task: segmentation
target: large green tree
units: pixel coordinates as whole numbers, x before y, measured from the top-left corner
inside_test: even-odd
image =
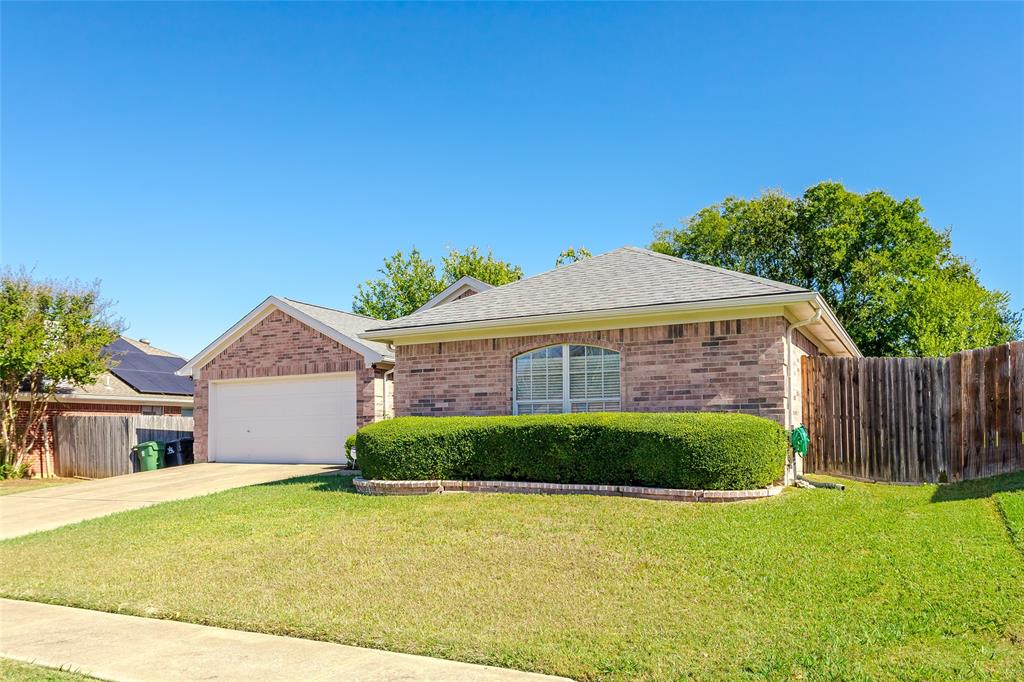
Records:
[[[484,255],[475,245],[462,252],[454,249],[450,250],[447,256],[442,258],[442,274],[441,283],[445,287],[465,276],[471,276],[494,286],[500,286],[523,278],[523,271],[520,266],[496,259],[490,250]]]
[[[593,257],[592,252],[585,247],[577,247],[569,246],[558,255],[555,261],[555,266],[559,267],[581,261],[582,260]]]
[[[452,249],[443,257],[440,275],[432,261],[423,258],[415,246],[407,256],[400,251],[385,260],[383,267],[378,270],[380,277],[369,280],[359,285],[353,303],[353,312],[381,319],[392,319],[410,314],[434,296],[459,279],[468,275],[495,286],[500,286],[523,278],[523,272],[520,266],[496,259],[490,250],[485,254],[473,245],[463,251]]]
[[[73,386],[91,384],[105,368],[107,362],[101,351],[104,346],[117,338],[121,324],[109,317],[107,304],[100,299],[97,285],[85,287],[73,282],[35,281],[27,273],[6,271],[0,278],[0,435],[0,471],[4,476],[23,474],[26,459],[39,439],[46,406],[61,386]]]
[[[806,190],[798,199],[773,190],[752,199],[731,197],[703,209],[673,229],[656,228],[653,250],[817,290],[828,301],[864,354],[876,356],[941,356],[964,349],[993,345],[1017,338],[1021,330],[1021,315],[1010,310],[1008,293],[983,287],[973,266],[952,252],[949,230],[937,231],[925,220],[921,203],[913,197],[899,200],[880,190],[858,194],[835,182],[822,182]]]

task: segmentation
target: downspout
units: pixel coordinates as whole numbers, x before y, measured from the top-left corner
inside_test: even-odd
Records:
[[[794,394],[793,387],[793,377],[794,373],[792,361],[793,331],[797,329],[819,321],[824,313],[819,306],[811,317],[794,323],[789,326],[786,332],[786,381],[787,397],[784,421],[787,434],[794,427],[792,418],[793,408],[792,402]],[[786,483],[795,483],[797,477],[796,462],[796,456],[794,452],[791,464],[791,480],[787,480]]]
[[[389,376],[391,377],[393,382],[394,367],[392,369],[385,371],[383,375],[383,411],[385,420],[393,417],[393,410],[389,413],[388,404],[388,390]]]

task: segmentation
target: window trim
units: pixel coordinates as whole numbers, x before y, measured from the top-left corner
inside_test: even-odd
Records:
[[[519,415],[519,404],[542,405],[555,405],[561,403],[562,408],[561,414],[572,414],[572,403],[611,402],[607,399],[579,400],[573,401],[571,397],[570,380],[570,346],[599,348],[603,350],[615,353],[619,359],[619,410],[622,410],[622,372],[621,351],[594,344],[580,343],[562,343],[542,346],[525,351],[512,357],[512,415]],[[562,397],[561,401],[550,399],[525,399],[520,401],[517,397],[517,360],[522,357],[538,351],[555,347],[562,347]]]

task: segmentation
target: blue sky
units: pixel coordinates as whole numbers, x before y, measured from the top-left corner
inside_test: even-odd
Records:
[[[654,223],[670,224],[727,195],[751,196],[769,187],[795,194],[823,179],[837,179],[858,191],[882,188],[897,196],[920,196],[932,225],[952,228],[956,251],[976,262],[986,285],[1012,291],[1014,308],[1024,307],[1024,8],[1021,4],[676,4],[672,5],[28,4],[2,4],[2,262],[48,276],[98,279],[134,335],[187,356],[195,353],[270,293],[342,308],[350,307],[356,284],[372,276],[386,254],[415,245],[438,262],[449,246],[481,245],[535,273],[547,269],[567,245],[585,245],[595,252],[649,241]]]

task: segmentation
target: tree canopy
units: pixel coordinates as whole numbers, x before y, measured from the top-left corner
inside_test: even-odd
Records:
[[[474,245],[462,251],[453,248],[442,259],[440,276],[433,262],[424,258],[414,246],[407,256],[400,251],[385,259],[384,264],[378,271],[381,276],[359,285],[353,303],[353,312],[381,319],[392,319],[410,314],[454,282],[468,275],[495,286],[500,286],[523,278],[523,272],[520,266],[496,259],[489,249],[485,255]]]
[[[731,197],[701,210],[674,229],[656,228],[653,250],[812,289],[826,298],[865,356],[942,356],[961,350],[1006,342],[1020,336],[1021,316],[1010,309],[1008,293],[984,288],[973,265],[952,252],[950,232],[935,230],[924,217],[922,204],[914,197],[898,200],[882,190],[858,194],[835,182],[822,182],[806,190],[802,196],[794,199],[778,191],[768,191],[753,199]]]
[[[577,262],[584,259],[593,257],[592,252],[585,247],[576,248],[571,246],[561,252],[556,259],[555,263],[556,267]]]
[[[109,318],[107,304],[99,299],[98,284],[86,287],[74,282],[50,281],[35,281],[27,273],[7,271],[0,278],[0,440],[1,469],[4,476],[23,473],[25,459],[39,435],[39,425],[45,413],[45,405],[62,385],[78,386],[92,383],[107,366],[101,349],[117,338],[121,324]]]

